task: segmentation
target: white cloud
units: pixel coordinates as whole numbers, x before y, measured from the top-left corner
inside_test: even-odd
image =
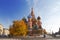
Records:
[[[59,27],[60,27],[60,20],[59,16],[54,15],[52,16],[46,20],[43,24],[43,25],[47,30],[47,31],[51,32],[49,31],[53,32],[51,31],[57,32]]]
[[[50,7],[51,9],[49,9],[49,12],[47,13],[47,16],[48,17],[47,20],[45,20],[43,24],[44,24],[44,26],[46,26],[46,29],[49,31],[50,30],[52,32],[52,31],[57,32],[59,29],[58,29],[60,27],[60,3],[57,2],[55,3],[56,5],[53,5],[52,7]],[[48,28],[48,27],[50,27]],[[51,27],[52,27],[52,28]],[[50,29],[49,28],[50,28]]]

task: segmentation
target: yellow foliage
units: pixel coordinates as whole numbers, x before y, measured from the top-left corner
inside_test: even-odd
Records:
[[[44,34],[48,34],[47,33],[45,29],[43,30]]]
[[[14,36],[26,36],[27,32],[27,27],[26,23],[22,20],[18,21],[14,21],[12,27],[10,27],[10,34]]]

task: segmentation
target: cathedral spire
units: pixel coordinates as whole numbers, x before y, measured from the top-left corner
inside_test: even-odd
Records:
[[[33,6],[31,9],[31,16],[34,17],[35,17],[33,9]]]

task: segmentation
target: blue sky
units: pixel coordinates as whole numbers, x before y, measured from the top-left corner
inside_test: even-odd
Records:
[[[56,32],[59,30],[60,24],[60,0],[0,0],[0,24],[1,24],[6,28],[10,28],[8,27],[12,24],[13,20],[19,20],[23,17],[25,16],[26,17],[30,14],[32,6],[34,8],[34,12],[36,17],[39,16],[41,17],[42,25],[42,27],[46,29],[48,32],[53,32],[51,31]]]
[[[14,19],[15,20],[19,20],[27,14],[28,14],[29,7],[28,6],[26,1],[24,0],[0,0],[0,24],[4,25],[3,26],[8,28],[9,26],[9,24],[10,26]]]

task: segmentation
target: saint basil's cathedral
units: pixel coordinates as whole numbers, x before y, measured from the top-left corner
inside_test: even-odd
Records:
[[[39,16],[38,15],[37,20],[35,17],[33,8],[31,9],[31,13],[32,14],[28,15],[28,23],[27,21],[28,27],[28,31],[29,29],[28,35],[32,36],[35,35],[45,34],[47,33],[43,31],[47,31],[46,30],[42,28],[42,26],[41,17]]]

